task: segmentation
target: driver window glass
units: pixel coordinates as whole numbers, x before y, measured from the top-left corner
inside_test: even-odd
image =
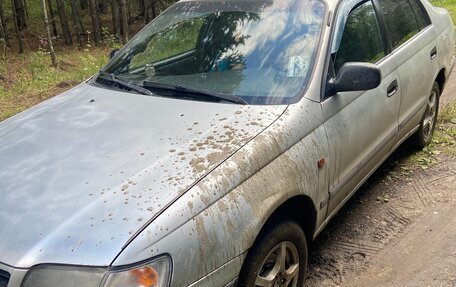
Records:
[[[363,62],[376,63],[385,56],[385,52],[376,14],[371,1],[368,1],[355,8],[350,14],[347,20],[344,30],[340,46],[334,57],[334,67],[336,74],[345,62]]]
[[[196,46],[201,29],[204,23],[203,19],[189,19],[189,20],[178,23],[161,32],[154,35],[149,39],[146,49],[141,53],[139,53],[132,58],[130,65],[130,70],[139,67],[162,60],[183,54],[196,48]]]

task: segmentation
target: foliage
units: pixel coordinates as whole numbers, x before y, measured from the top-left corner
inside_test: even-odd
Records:
[[[85,52],[73,49],[64,52],[60,50],[59,57],[59,68],[55,69],[51,65],[45,50],[41,50],[23,55],[19,55],[9,56],[5,61],[0,64],[0,75],[7,75],[0,79],[0,121],[26,109],[71,87],[85,80],[95,73],[106,63],[108,50],[104,48],[98,48]]]

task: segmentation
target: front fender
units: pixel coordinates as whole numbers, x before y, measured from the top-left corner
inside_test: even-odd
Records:
[[[190,285],[245,253],[251,247],[267,220],[282,203],[298,195],[306,195],[317,203],[327,195],[327,168],[318,169],[317,161],[328,152],[325,132],[321,124],[321,109],[319,104],[304,99],[300,104],[290,106],[287,112],[275,123],[219,166],[164,212],[125,249],[115,261],[114,265],[129,264],[165,253],[170,254],[173,259],[174,272],[172,283],[173,287]],[[224,286],[232,281],[239,273],[242,264],[238,264],[236,268],[229,268],[230,272],[220,272],[222,277],[213,280],[217,282],[214,287]],[[320,220],[325,219],[322,211]]]

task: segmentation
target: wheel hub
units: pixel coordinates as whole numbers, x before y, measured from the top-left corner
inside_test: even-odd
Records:
[[[297,284],[299,276],[299,258],[298,251],[295,245],[288,241],[286,242],[282,242],[276,245],[268,254],[260,269],[259,275],[256,279],[255,286],[266,287],[297,287]]]

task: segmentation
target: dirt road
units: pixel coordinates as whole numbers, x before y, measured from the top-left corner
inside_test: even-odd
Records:
[[[314,287],[319,286],[396,287],[456,287],[456,159],[443,153],[435,155],[436,163],[429,165],[424,162],[423,166],[411,169],[410,156],[413,152],[407,145],[403,145],[399,150],[395,152],[338,214],[314,243],[311,254],[308,286]],[[442,98],[441,105],[456,100],[456,74],[454,72]]]

